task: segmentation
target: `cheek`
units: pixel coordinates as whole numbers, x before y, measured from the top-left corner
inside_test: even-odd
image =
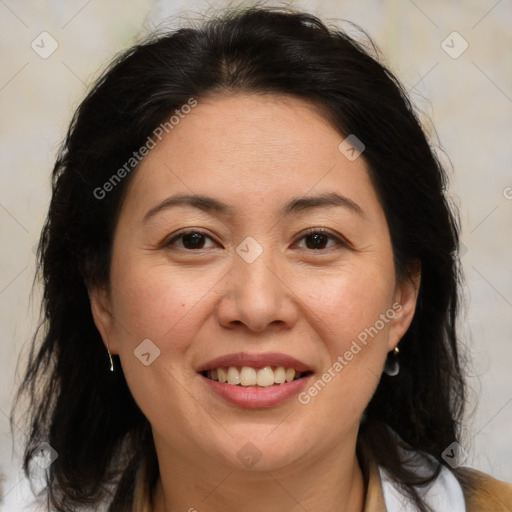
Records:
[[[349,266],[322,280],[316,292],[309,290],[307,306],[314,312],[309,318],[317,318],[317,334],[321,337],[329,358],[325,363],[324,368],[301,397],[301,403],[311,408],[315,415],[325,414],[326,410],[331,412],[337,419],[340,429],[359,419],[378,384],[386,355],[388,334],[395,312],[392,306],[394,286],[394,269],[384,261],[377,263]]]
[[[173,354],[185,352],[194,336],[206,319],[207,313],[207,306],[211,300],[208,293],[223,276],[215,269],[207,271],[203,268],[173,268],[170,264],[149,262],[149,258],[127,256],[116,261],[116,271],[112,271],[112,285],[115,292],[114,310],[119,322],[116,330],[120,352],[132,350],[145,339],[151,339],[162,352]]]
[[[387,310],[387,302],[383,296],[369,298],[360,288],[363,280],[348,278],[340,283],[340,287],[324,289],[325,301],[320,314],[325,313],[322,318],[330,318],[328,329],[324,328],[320,334],[326,353],[325,363],[310,384],[299,396],[299,401],[311,417],[332,416],[331,427],[335,437],[357,425],[379,382],[383,364],[386,356],[388,324],[383,323],[380,330],[374,327],[380,315]]]
[[[364,265],[354,264],[345,266],[336,271],[324,275],[320,281],[317,276],[310,276],[303,274],[297,283],[300,287],[298,292],[299,296],[304,297],[304,302],[307,307],[305,311],[310,310],[313,314],[309,314],[308,318],[315,323],[317,330],[328,346],[331,356],[345,351],[352,340],[379,321],[380,316],[391,308],[394,289],[394,273],[392,269],[385,268],[380,264],[368,264]],[[381,325],[380,321],[378,326],[384,335],[389,327],[389,321]]]
[[[147,417],[170,422],[174,421],[173,412],[177,410],[185,411],[195,407],[187,393],[183,393],[182,383],[195,374],[191,369],[189,353],[193,347],[192,341],[203,324],[207,315],[208,299],[207,291],[211,289],[221,276],[191,268],[175,270],[168,264],[154,264],[145,259],[126,256],[115,261],[112,274],[112,287],[115,291],[114,309],[117,320],[115,332],[118,349],[127,383],[136,402]],[[150,363],[145,366],[143,353],[151,354],[145,360]],[[138,349],[146,342],[144,352]]]

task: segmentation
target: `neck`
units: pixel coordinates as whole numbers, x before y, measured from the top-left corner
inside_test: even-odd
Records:
[[[285,510],[289,512],[304,512],[304,510],[314,510],[318,512],[363,512],[365,488],[363,476],[355,452],[355,442],[350,449],[341,445],[320,458],[291,464],[285,467],[269,471],[241,470],[228,467],[213,461],[201,464],[181,457],[175,452],[157,449],[160,473],[154,495],[154,512],[173,512],[177,511],[202,512],[233,512],[241,510],[248,512],[258,512],[262,510]]]

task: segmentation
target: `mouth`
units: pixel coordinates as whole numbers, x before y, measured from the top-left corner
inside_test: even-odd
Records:
[[[262,367],[246,366],[220,366],[202,371],[201,374],[208,379],[224,384],[243,387],[265,388],[278,386],[298,380],[313,374],[311,370],[299,371],[291,366],[273,366],[267,365]]]
[[[286,354],[273,352],[253,353],[238,352],[218,357],[195,369],[198,373],[210,381],[214,381],[217,388],[221,384],[225,384],[227,388],[235,387],[242,388],[276,388],[281,387],[288,388],[289,384],[314,374],[312,369],[303,362],[296,358]]]

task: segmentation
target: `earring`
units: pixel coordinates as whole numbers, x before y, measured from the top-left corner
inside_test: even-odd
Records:
[[[110,352],[108,342],[107,343],[107,349],[110,362],[110,371],[113,372],[114,372],[113,364],[113,360]]]
[[[396,376],[399,372],[399,366],[398,355],[399,351],[398,346],[395,346],[394,350],[388,353],[383,372],[390,376]]]

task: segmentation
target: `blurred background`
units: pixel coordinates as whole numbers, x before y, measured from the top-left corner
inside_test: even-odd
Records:
[[[382,50],[383,60],[407,87],[435,146],[439,148],[441,159],[449,166],[450,178],[449,193],[460,210],[462,225],[462,259],[466,281],[463,293],[467,304],[460,321],[461,338],[471,362],[469,384],[473,392],[464,425],[466,460],[462,463],[512,483],[512,204],[512,2],[508,0],[467,0],[463,2],[434,0],[309,0],[305,2],[266,2],[278,6],[289,5],[314,13],[331,25],[338,25],[356,33],[341,20],[350,20],[366,30]],[[18,359],[24,360],[30,338],[37,326],[40,292],[38,285],[30,296],[35,266],[34,250],[50,200],[50,171],[72,115],[90,85],[114,55],[172,16],[165,26],[174,27],[191,20],[199,20],[214,9],[231,5],[225,2],[199,1],[110,0],[30,1],[0,0],[1,67],[0,72],[0,174],[0,233],[2,248],[0,259],[0,324],[3,333],[0,349],[0,479],[4,498],[0,503],[0,511],[36,510],[19,465],[24,432],[22,426],[15,427],[16,441],[12,439],[8,419],[15,387],[19,382]]]

